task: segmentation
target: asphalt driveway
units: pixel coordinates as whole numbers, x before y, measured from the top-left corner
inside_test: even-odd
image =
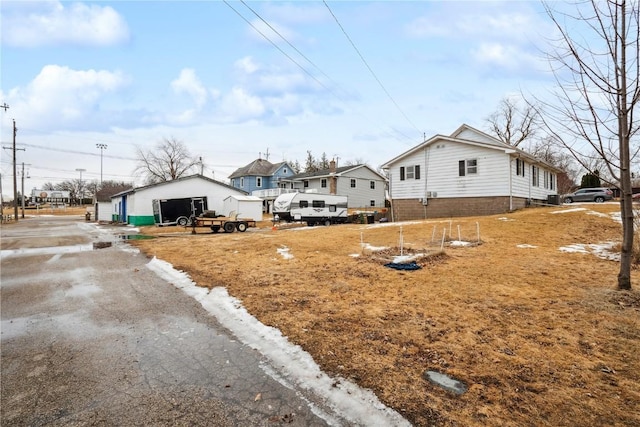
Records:
[[[41,217],[22,220],[17,224],[3,225],[1,231],[1,405],[0,424],[18,426],[63,425],[149,425],[272,426],[282,424],[303,426],[348,425],[352,423],[272,374],[264,366],[268,363],[260,353],[239,341],[195,300],[146,267],[150,259],[127,248],[126,243],[114,235],[115,228],[102,228],[73,217]]]

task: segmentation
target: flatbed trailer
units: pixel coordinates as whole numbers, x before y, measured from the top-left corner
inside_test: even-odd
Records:
[[[214,234],[222,230],[227,233],[231,233],[235,231],[244,232],[250,227],[256,227],[256,222],[255,220],[239,218],[217,217],[196,217],[191,220],[191,225],[193,228],[193,232],[195,232],[195,227],[207,227],[211,229]]]

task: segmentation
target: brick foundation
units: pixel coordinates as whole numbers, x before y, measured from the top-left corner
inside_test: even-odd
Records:
[[[475,198],[435,198],[429,199],[426,206],[418,199],[397,199],[392,201],[393,211],[393,220],[399,221],[445,217],[457,217],[487,215],[497,214],[509,212],[509,197],[479,197]],[[515,210],[523,208],[527,206],[527,199],[513,197],[513,209]]]

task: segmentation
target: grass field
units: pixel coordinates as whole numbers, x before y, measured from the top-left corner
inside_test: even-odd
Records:
[[[145,253],[169,261],[203,287],[225,286],[260,322],[280,329],[290,341],[303,347],[326,372],[355,382],[374,391],[383,402],[398,411],[416,426],[640,426],[640,273],[633,270],[634,291],[615,291],[619,263],[614,258],[622,227],[616,219],[617,204],[587,204],[551,208],[532,208],[505,215],[386,224],[273,229],[268,221],[244,233],[210,234],[208,229],[198,229],[196,235],[180,227],[144,228],[140,232],[164,237],[134,242]],[[426,370],[435,370],[463,381],[469,389],[459,396],[430,383],[422,377]],[[418,259],[421,270],[397,271],[382,265],[400,252],[432,254]]]

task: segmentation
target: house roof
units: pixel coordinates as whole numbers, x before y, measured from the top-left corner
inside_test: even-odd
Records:
[[[246,176],[270,176],[274,174],[283,165],[288,164],[285,162],[281,162],[273,164],[267,160],[258,158],[249,164],[236,170],[229,177],[229,179]]]
[[[372,172],[377,175],[383,180],[387,179],[366,164],[357,164],[359,165],[354,165],[339,167],[335,169],[334,176],[348,175],[348,173],[356,170],[362,168],[367,168]],[[319,178],[330,177],[332,173],[330,169],[324,169],[318,171],[298,174],[291,176],[286,179],[291,180],[300,180],[312,178]]]
[[[185,181],[187,180],[196,178],[211,182],[245,194],[249,194],[247,192],[239,189],[223,182],[207,177],[203,175],[196,174],[178,178],[174,180],[167,181],[134,188],[126,190],[111,196],[112,199],[121,196],[134,193],[143,190],[151,188],[158,187],[181,181]]]
[[[380,168],[388,169],[391,165],[416,152],[421,150],[438,141],[448,141],[483,147],[490,149],[503,151],[508,154],[524,158],[531,162],[543,165],[549,169],[559,171],[561,170],[553,166],[516,147],[507,144],[485,133],[463,123],[460,127],[449,136],[437,134],[420,144],[399,155],[383,164]]]

